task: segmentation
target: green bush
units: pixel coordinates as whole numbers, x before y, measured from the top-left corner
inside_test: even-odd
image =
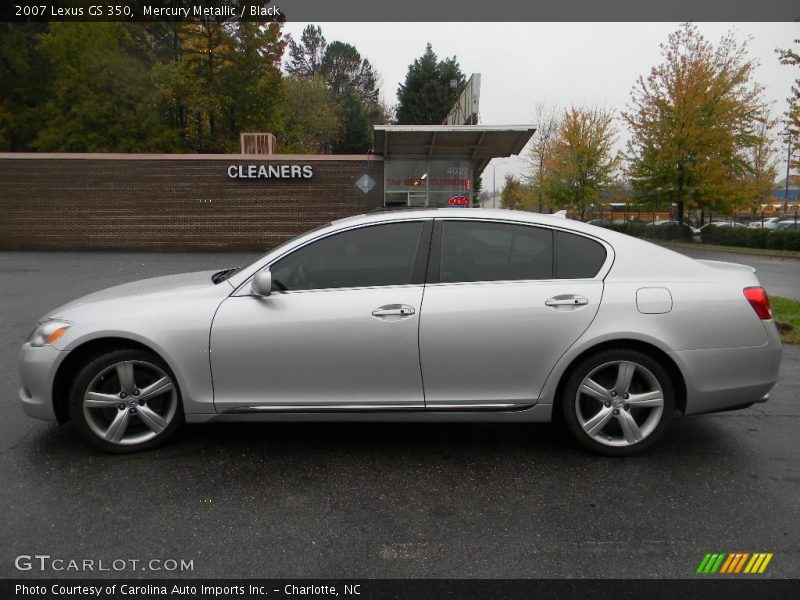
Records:
[[[766,247],[779,249],[796,251],[800,250],[800,230],[780,230],[770,232],[768,243]]]
[[[702,243],[754,248],[800,251],[800,230],[778,230],[760,229],[741,227],[728,227],[708,226],[702,230]],[[682,228],[676,225],[669,225],[653,226],[641,223],[628,223],[603,225],[606,228],[639,238],[659,240],[692,240],[692,230],[686,226]]]
[[[755,248],[762,248],[782,250],[800,250],[800,230],[783,230],[775,231],[767,229],[754,229],[739,227],[723,227],[709,226],[702,230],[702,243]]]
[[[649,239],[662,240],[692,240],[692,229],[685,225],[681,227],[676,224],[664,225],[650,225],[642,223],[634,223],[629,222],[625,223],[604,225],[606,228],[636,237]]]

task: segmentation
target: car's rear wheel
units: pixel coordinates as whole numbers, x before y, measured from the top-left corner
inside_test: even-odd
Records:
[[[609,455],[627,455],[639,452],[655,443],[668,425],[674,411],[674,387],[667,371],[651,356],[637,350],[621,348],[602,351],[588,357],[573,369],[566,383],[561,400],[564,420],[568,428],[577,440],[586,447],[596,452]]]
[[[119,453],[132,452],[150,449],[160,445],[169,439],[183,422],[183,412],[180,394],[174,375],[163,361],[150,352],[134,349],[125,349],[106,353],[89,360],[82,368],[73,382],[69,402],[70,416],[75,426],[88,441],[103,450]]]

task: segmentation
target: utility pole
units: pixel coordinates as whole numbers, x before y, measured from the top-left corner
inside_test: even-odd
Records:
[[[507,164],[511,161],[501,161],[499,162],[492,162],[493,175],[492,198],[492,208],[497,208],[496,195],[496,167],[499,165]]]
[[[787,162],[786,169],[785,192],[785,197],[783,209],[784,215],[786,215],[788,211],[789,187],[790,171],[792,151],[792,132],[787,128],[785,133],[787,142]]]
[[[492,204],[492,208],[496,208],[496,165],[493,164],[493,183]]]

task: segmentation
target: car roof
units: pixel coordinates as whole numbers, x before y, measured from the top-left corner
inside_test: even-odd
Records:
[[[522,211],[499,209],[471,208],[422,208],[380,209],[372,212],[344,218],[331,223],[331,225],[342,226],[382,222],[387,222],[423,218],[450,218],[484,220],[496,220],[515,221],[532,224],[540,224],[585,232],[597,236],[599,232],[608,231],[585,223],[560,216]]]

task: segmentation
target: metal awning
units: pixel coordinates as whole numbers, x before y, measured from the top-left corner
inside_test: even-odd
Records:
[[[521,152],[536,130],[534,125],[499,126],[401,125],[375,125],[374,130],[374,153],[383,155],[385,159],[397,158],[418,159],[435,159],[439,158],[469,160],[472,164],[474,172],[478,174],[485,168],[491,159],[512,156]]]

